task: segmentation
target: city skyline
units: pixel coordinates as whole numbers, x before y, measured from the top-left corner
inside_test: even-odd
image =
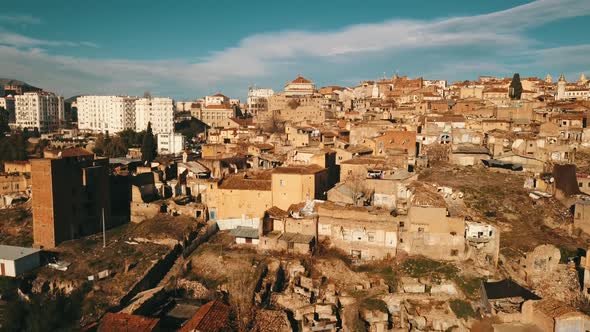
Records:
[[[203,2],[197,5],[184,4],[143,6],[136,2],[89,4],[71,4],[67,9],[40,2],[36,6],[15,4],[10,11],[0,15],[0,76],[21,80],[68,97],[80,94],[116,94],[141,95],[145,91],[178,99],[190,99],[219,92],[244,99],[249,84],[281,90],[284,83],[300,73],[319,85],[356,85],[360,80],[393,75],[397,70],[400,74],[453,81],[476,78],[480,75],[510,76],[519,71],[523,77],[550,74],[556,79],[562,71],[570,81],[576,80],[581,72],[589,72],[586,54],[590,51],[590,43],[584,43],[584,32],[589,25],[590,2],[576,1],[498,1],[482,4],[461,1],[443,5],[428,1],[411,7],[375,1],[359,9],[357,4],[345,1],[335,7],[328,4],[317,4],[285,10],[266,2],[244,4]],[[253,17],[268,17],[264,21]]]

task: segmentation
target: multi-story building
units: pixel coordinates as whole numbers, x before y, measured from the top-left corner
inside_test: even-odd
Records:
[[[181,134],[175,133],[169,132],[171,133],[161,133],[157,135],[158,153],[161,154],[177,154],[183,151],[185,143],[185,137]]]
[[[61,242],[100,232],[104,224],[106,228],[112,227],[110,196],[109,167],[107,158],[97,159],[88,151],[78,148],[72,148],[54,153],[46,154],[52,158],[32,159],[31,164],[33,226],[34,245],[38,247],[51,248],[56,246]]]
[[[233,108],[227,104],[209,104],[199,109],[193,113],[193,117],[194,116],[211,127],[222,127],[226,119],[235,117],[236,113],[234,108]]]
[[[136,97],[116,96],[82,96],[77,98],[78,118],[78,127],[81,131],[117,133],[126,129],[135,129],[135,105]]]
[[[172,99],[168,98],[140,98],[135,101],[135,129],[137,132],[142,131],[147,129],[148,123],[151,123],[151,127],[154,134],[167,134],[172,132],[174,127],[174,103]]]
[[[271,89],[259,89],[251,87],[248,92],[247,105],[247,112],[254,115],[258,114],[261,110],[262,112],[268,110],[268,98],[274,95],[274,91]]]
[[[310,95],[315,92],[315,83],[301,76],[299,76],[292,81],[288,82],[285,86],[285,96],[295,96]]]
[[[45,133],[57,130],[64,119],[64,108],[63,97],[47,92],[28,92],[21,95],[15,95],[15,117],[17,127],[24,129],[25,128],[32,129],[37,128],[41,133]]]
[[[220,93],[217,94],[205,97],[205,104],[206,106],[213,105],[229,105],[229,98],[226,96]]]

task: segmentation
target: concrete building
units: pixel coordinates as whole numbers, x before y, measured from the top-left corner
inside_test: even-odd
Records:
[[[534,325],[544,332],[561,332],[588,331],[590,328],[590,316],[587,315],[577,310],[572,306],[552,298],[546,298],[539,300],[529,300],[522,304],[522,322]]]
[[[47,92],[28,92],[21,95],[15,95],[15,115],[17,127],[31,129],[37,128],[41,134],[58,130],[64,120],[64,108],[63,97]]]
[[[34,269],[40,266],[40,250],[32,248],[21,247],[4,245],[0,245],[0,276],[17,277],[24,273]]]
[[[318,165],[313,164],[308,166],[299,166],[281,167],[275,168],[272,174],[272,201],[273,205],[283,210],[287,210],[291,204],[316,199],[325,199],[329,186],[329,176],[328,169],[322,167]]]
[[[274,91],[271,89],[267,89],[253,88],[251,87],[248,92],[247,107],[246,111],[251,114],[255,115],[259,112],[268,110],[268,98],[274,95]]]
[[[27,187],[27,179],[24,174],[0,174],[0,195],[5,195],[7,194],[26,191]]]
[[[365,207],[356,207],[348,206],[344,207],[330,202],[326,202],[318,207],[318,213],[319,217],[318,226],[318,234],[320,238],[328,238],[333,246],[344,251],[353,258],[364,260],[383,259],[389,257],[395,257],[398,241],[398,225],[400,218],[391,216],[387,210],[371,210]]]
[[[157,135],[158,153],[161,154],[177,154],[182,152],[184,148],[185,144],[185,137],[179,133],[161,133]]]
[[[35,159],[31,161],[32,201],[33,229],[34,245],[38,247],[51,248],[64,241],[75,239],[81,236],[93,234],[102,230],[103,210],[105,227],[111,227],[110,187],[108,159],[95,159],[93,154],[78,148],[71,148],[60,152],[53,158]]]
[[[285,86],[285,96],[299,96],[310,95],[315,92],[315,83],[299,75],[297,78],[289,82]]]
[[[195,115],[193,112],[193,116],[194,116],[211,127],[213,128],[218,127],[222,127],[225,121],[230,118],[234,118],[236,114],[235,109],[231,107],[227,104],[208,104],[197,111]]]
[[[228,97],[220,93],[210,96],[206,96],[204,102],[205,106],[214,105],[230,105],[230,101]]]
[[[170,98],[149,97],[151,98],[140,98],[135,101],[135,131],[139,132],[147,129],[149,123],[151,123],[152,130],[154,134],[167,134],[172,132],[174,128],[174,101]]]
[[[80,131],[95,132],[108,132],[112,134],[128,129],[135,129],[135,105],[136,97],[114,96],[82,96],[77,98],[78,116],[78,127]]]

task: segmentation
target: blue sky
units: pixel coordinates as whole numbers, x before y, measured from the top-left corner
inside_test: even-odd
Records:
[[[141,94],[145,91],[182,100],[219,92],[243,98],[250,84],[280,90],[286,81],[300,73],[320,85],[356,85],[360,80],[400,74],[453,81],[475,78],[480,75],[511,76],[513,72],[520,72],[522,76],[545,76],[548,72],[555,78],[563,71],[572,81],[585,71],[590,75],[590,0],[490,1],[438,0],[392,1],[302,1],[296,6],[276,1],[102,1],[60,1],[29,0],[5,6],[0,14],[0,76],[20,79],[66,96],[81,94]]]

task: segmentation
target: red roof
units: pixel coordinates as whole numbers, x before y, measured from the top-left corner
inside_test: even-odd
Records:
[[[299,75],[297,78],[290,82],[293,83],[312,83],[311,81],[306,79],[303,77]]]
[[[107,313],[103,318],[98,328],[97,332],[119,332],[117,331],[126,332],[149,332],[157,330],[159,327],[159,318],[152,318],[136,315],[121,313]]]
[[[190,320],[185,323],[178,331],[179,332],[205,331],[210,332],[216,332],[228,327],[228,322],[231,310],[231,308],[218,300],[214,300],[200,307]]]
[[[213,95],[213,97],[219,97],[228,98],[228,97],[220,93]]]

